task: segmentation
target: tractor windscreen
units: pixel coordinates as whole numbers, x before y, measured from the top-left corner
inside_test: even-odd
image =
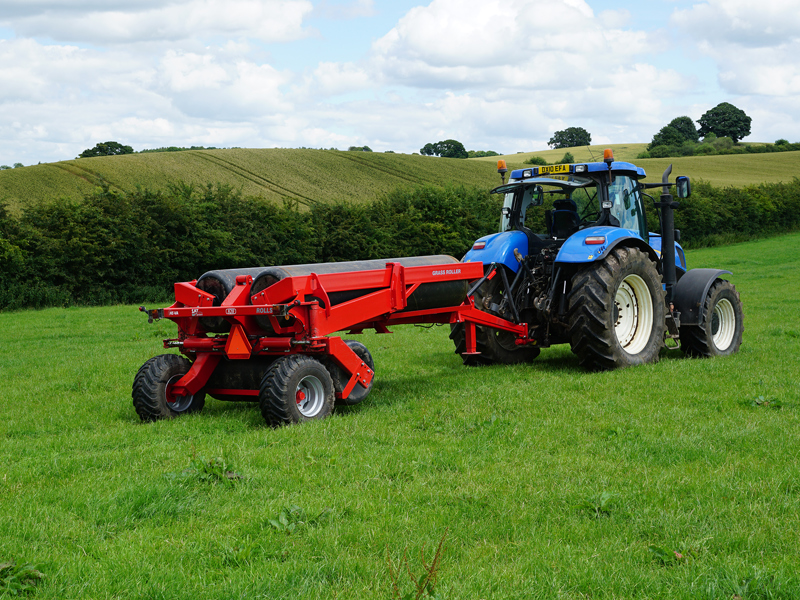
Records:
[[[513,182],[494,189],[491,193],[504,193],[504,202],[501,215],[500,232],[519,229],[522,225],[539,234],[548,234],[544,211],[550,211],[565,206],[573,207],[570,201],[574,201],[579,217],[588,221],[594,221],[600,213],[600,208],[594,180],[570,176],[562,178],[556,175],[551,178],[539,178],[535,181]],[[543,207],[543,210],[529,210],[535,207]]]

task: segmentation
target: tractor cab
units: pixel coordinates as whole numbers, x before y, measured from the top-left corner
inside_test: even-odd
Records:
[[[491,193],[504,194],[504,201],[501,215],[500,232],[530,230],[550,246],[560,246],[565,240],[582,230],[595,226],[608,226],[626,229],[644,241],[648,241],[647,225],[638,180],[645,176],[644,171],[629,163],[615,162],[612,157],[608,162],[571,165],[553,165],[516,170],[512,172],[509,182],[494,189]]]

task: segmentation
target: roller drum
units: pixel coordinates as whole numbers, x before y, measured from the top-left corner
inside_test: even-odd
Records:
[[[245,268],[221,270],[205,272],[197,281],[196,287],[215,296],[213,306],[220,306],[222,302],[230,293],[236,285],[236,277],[242,275],[250,275],[255,279],[269,267]],[[222,317],[203,317],[198,319],[205,330],[216,333],[225,333],[231,330],[230,323]]]
[[[270,267],[263,269],[255,279],[251,288],[251,296],[256,294],[287,277],[306,276],[312,273],[325,274],[385,269],[387,263],[393,262],[408,267],[458,263],[457,259],[448,255],[435,255],[433,256],[410,257],[330,263],[310,264]],[[408,299],[407,307],[403,312],[408,311],[425,310],[459,305],[464,301],[468,287],[467,281],[446,281],[421,284]],[[359,289],[328,293],[332,307],[374,292],[375,289]],[[273,332],[269,317],[260,316],[256,318],[260,326],[268,332]],[[290,321],[285,319],[281,325],[288,325]]]

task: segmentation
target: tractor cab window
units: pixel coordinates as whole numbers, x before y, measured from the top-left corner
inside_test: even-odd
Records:
[[[636,181],[626,176],[616,176],[609,188],[609,200],[612,204],[611,213],[619,222],[620,227],[633,230],[637,232],[646,239],[647,233],[641,199]]]
[[[534,185],[518,185],[513,189],[504,194],[504,201],[501,218],[500,231],[502,232],[518,228],[520,226],[525,224],[528,209],[542,204],[542,200],[541,187]]]

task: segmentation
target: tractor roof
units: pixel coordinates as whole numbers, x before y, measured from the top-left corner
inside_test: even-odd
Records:
[[[550,176],[577,175],[578,177],[595,173],[605,173],[609,171],[608,165],[604,162],[592,162],[588,163],[563,164],[540,166],[513,170],[509,180],[519,180],[547,178]],[[644,169],[627,162],[613,161],[611,165],[611,172],[615,175],[625,175],[637,180],[646,177]]]

